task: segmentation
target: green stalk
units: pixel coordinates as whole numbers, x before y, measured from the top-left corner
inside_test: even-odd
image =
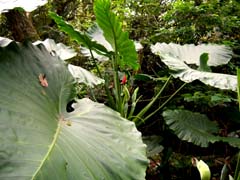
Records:
[[[105,91],[106,91],[109,102],[110,107],[113,107],[111,108],[116,109],[114,102],[114,100],[112,96],[111,97],[111,93],[108,87],[109,87],[109,82],[107,78],[104,78],[105,82]],[[98,66],[95,59],[91,49],[89,49],[90,51],[91,57],[93,61],[94,65],[97,70],[98,74],[100,78],[103,78]],[[92,92],[92,88],[91,91],[90,91],[95,101],[97,101],[93,93]]]
[[[170,75],[165,83],[156,96],[142,109],[136,116],[137,117],[133,119],[133,123],[134,122],[137,124],[140,118],[141,120],[142,118],[145,114],[151,107],[161,94],[168,84],[172,76]]]
[[[99,77],[102,78],[102,75],[100,71],[98,66],[94,57],[91,49],[89,49],[90,51],[91,57],[93,61],[94,65],[97,70]]]
[[[238,84],[237,89],[238,97],[239,109],[240,111],[240,68],[237,68],[237,80]]]
[[[114,72],[114,88],[116,92],[115,93],[116,105],[116,109],[122,116],[122,118],[124,114],[124,110],[122,108],[121,91],[120,82],[119,82],[118,65],[118,61],[119,63],[118,58],[119,58],[118,53],[118,49],[116,33],[115,34],[114,28],[113,28],[112,28],[114,39],[114,55],[112,59],[113,68]],[[113,25],[111,26],[113,27]]]
[[[187,83],[185,83],[175,91],[166,101],[153,112],[150,114],[145,118],[144,117],[144,121],[142,122],[144,122],[151,117],[161,109],[175,96]]]
[[[240,180],[240,153],[239,151],[238,156],[237,164],[234,175],[234,180]]]
[[[239,151],[238,156],[237,165],[235,170],[234,179],[236,180],[240,180],[240,153]],[[240,111],[240,68],[237,68],[237,75],[238,87],[237,85],[238,97],[239,109]]]
[[[114,99],[109,88],[110,84],[109,83],[109,78],[108,74],[105,74],[105,79],[104,77],[105,81],[105,89],[108,99],[109,103],[108,101],[110,107],[115,110],[116,110],[116,106],[114,100]]]
[[[128,115],[128,118],[126,119],[131,119],[133,116],[133,114],[135,110],[136,106],[138,102],[141,97],[141,95],[137,100],[137,96],[139,88],[138,86],[134,91],[132,96],[131,99],[132,102],[130,112]]]
[[[95,58],[94,57],[91,49],[89,49],[90,51],[91,57],[93,61],[94,65],[97,70],[99,77],[102,78],[102,76],[97,64]],[[97,100],[93,91],[91,87],[90,89],[89,87],[91,95],[94,101],[97,102]]]
[[[97,100],[94,93],[92,88],[90,88],[89,87],[91,96],[96,103],[97,101]]]
[[[118,56],[115,54],[112,60],[113,64],[114,76],[114,85],[115,93],[116,105],[116,109],[122,116],[123,114],[122,108],[121,95],[121,89],[119,80],[118,67]]]

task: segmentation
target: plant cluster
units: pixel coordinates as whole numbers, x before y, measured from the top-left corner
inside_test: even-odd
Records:
[[[213,0],[208,2],[196,1],[183,1],[177,0],[173,2],[159,1],[121,1],[95,0],[93,6],[86,6],[82,3],[84,9],[92,8],[96,21],[92,23],[93,19],[90,10],[88,16],[91,20],[85,22],[84,27],[77,30],[70,24],[65,21],[63,17],[71,21],[75,15],[68,15],[62,5],[66,3],[73,12],[78,11],[73,6],[80,3],[79,1],[61,3],[56,5],[56,12],[50,11],[47,16],[56,23],[60,31],[68,35],[80,49],[81,54],[87,57],[93,66],[95,75],[83,68],[63,60],[69,60],[77,55],[76,51],[61,43],[56,43],[51,39],[40,41],[19,43],[6,38],[0,38],[0,66],[2,70],[0,74],[0,105],[1,137],[0,158],[0,179],[7,179],[15,177],[26,179],[144,179],[148,162],[147,158],[151,160],[147,172],[163,172],[168,164],[172,151],[170,146],[163,146],[169,134],[174,134],[180,139],[206,149],[210,145],[220,141],[228,144],[236,149],[240,147],[238,128],[228,129],[223,133],[218,121],[213,121],[199,106],[215,107],[236,105],[240,101],[236,98],[239,93],[239,69],[236,76],[225,72],[215,72],[215,67],[226,66],[235,54],[229,46],[221,45],[228,41],[232,46],[236,44],[237,34],[229,32],[237,29],[238,4],[234,1],[220,2]],[[169,68],[168,72],[157,72],[152,68],[153,74],[144,74],[139,57],[145,50],[147,45],[157,65]],[[137,130],[148,126],[148,122],[154,122],[157,115],[163,119],[161,123],[163,137],[155,136],[142,136]],[[31,6],[17,2],[7,3],[0,10],[1,14],[10,9],[25,14],[25,10],[31,11],[46,3],[35,0]],[[198,169],[200,178],[206,180],[211,179],[211,173],[208,165],[203,160],[192,157],[192,166]],[[154,82],[154,95],[148,100],[144,99],[144,94],[137,82]],[[222,169],[221,180],[232,178],[233,174],[229,166],[230,162],[227,158]],[[240,155],[235,170],[234,179],[239,179]],[[129,34],[133,37],[143,40],[144,48],[140,43],[129,38]],[[164,157],[161,162],[153,158],[161,153]],[[193,45],[201,42],[217,42],[222,44],[206,44]],[[195,108],[186,108],[189,103],[196,104]],[[226,3],[224,14],[220,13]],[[230,15],[226,15],[230,10],[234,10]],[[170,43],[170,41],[180,43],[185,45]],[[164,173],[161,178],[169,178]],[[239,120],[233,123],[239,126]],[[153,23],[150,30],[148,23]],[[148,21],[139,22],[141,18]],[[89,98],[81,98],[87,94]],[[191,86],[194,82],[198,86]],[[178,102],[185,102],[181,106]],[[147,150],[143,143],[147,143]],[[223,16],[229,16],[228,20]],[[183,90],[184,92],[176,98]]]

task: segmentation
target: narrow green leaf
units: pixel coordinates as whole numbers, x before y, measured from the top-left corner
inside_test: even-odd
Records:
[[[106,56],[108,54],[108,50],[103,46],[99,44],[94,41],[92,41],[88,35],[84,33],[82,33],[76,30],[69,24],[64,21],[62,17],[57,15],[57,14],[53,12],[49,12],[49,16],[56,22],[60,30],[66,33],[74,40],[80,44],[84,46],[89,49],[95,50],[96,52],[101,51],[99,52],[105,53]]]
[[[122,67],[126,66],[130,67],[134,69],[138,69],[139,65],[137,61],[137,55],[135,47],[133,41],[130,40],[127,32],[123,32],[122,30],[122,26],[118,18],[117,17],[111,10],[110,0],[96,0],[94,3],[94,11],[96,18],[97,23],[102,30],[103,30],[105,39],[110,43],[115,53],[119,53],[120,57],[119,62],[121,66]]]
[[[238,82],[237,88],[238,96],[239,108],[239,112],[240,110],[240,68],[237,68],[237,84]]]
[[[240,152],[238,152],[237,157],[238,155],[237,160],[237,164],[235,169],[234,178],[235,180],[237,180],[235,179],[240,180]]]
[[[166,77],[154,77],[150,75],[146,74],[136,74],[135,76],[134,74],[134,78],[135,80],[146,81],[146,82],[149,81],[167,81],[168,78]]]
[[[229,165],[225,163],[221,171],[221,173],[220,180],[229,180],[228,174],[230,174],[228,166]]]

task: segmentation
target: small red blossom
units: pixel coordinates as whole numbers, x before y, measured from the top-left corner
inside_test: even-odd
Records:
[[[127,77],[124,73],[123,79],[122,77],[121,84],[123,85],[127,83]]]

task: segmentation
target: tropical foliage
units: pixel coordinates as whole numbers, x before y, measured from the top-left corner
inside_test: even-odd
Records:
[[[137,173],[140,176],[136,179],[143,179],[146,161],[145,156],[145,146],[141,142],[140,133],[136,131],[132,123],[120,117],[119,114],[100,104],[92,102],[88,99],[77,100],[73,112],[66,112],[67,104],[74,96],[74,80],[64,63],[56,56],[51,56],[42,46],[36,47],[30,44],[26,44],[18,45],[14,42],[5,47],[0,50],[1,64],[1,81],[2,85],[0,89],[1,95],[1,135],[2,139],[1,154],[1,179],[7,179],[15,177],[20,178],[47,179],[66,179],[93,178],[100,177],[108,179],[115,179],[135,178]],[[142,174],[139,173],[139,169],[142,169]],[[10,97],[5,94],[11,93]],[[44,75],[43,79],[40,75]],[[125,170],[129,170],[128,174]]]
[[[67,59],[72,56],[72,52],[67,49],[63,44],[56,44],[51,40],[48,41],[34,43],[42,45],[38,46],[27,43],[22,44],[13,42],[9,44],[3,43],[4,47],[0,49],[1,84],[0,93],[2,97],[0,103],[1,135],[2,144],[1,149],[1,162],[0,175],[1,179],[75,179],[144,179],[147,162],[145,155],[145,146],[142,142],[141,135],[136,129],[133,123],[124,119],[117,113],[103,105],[87,99],[76,100],[70,112],[67,112],[69,104],[76,96],[74,87],[76,82],[70,72],[75,76],[81,75],[85,70],[77,68],[78,74],[72,65],[69,66],[69,71],[66,65],[60,58]],[[82,83],[93,86],[95,80],[89,80],[91,76],[86,70],[84,76],[80,76]],[[61,52],[69,52],[68,56],[64,53]],[[45,45],[48,51],[42,46]]]
[[[240,145],[239,120],[239,69],[236,73],[239,62],[239,17],[240,3],[235,0],[220,1],[216,0],[176,0],[172,1],[158,0],[133,1],[109,0],[84,1],[80,0],[62,1],[57,0],[24,2],[20,1],[1,1],[0,32],[0,62],[0,125],[1,129],[0,166],[0,179],[77,179],[177,179],[197,179],[208,180],[212,178],[224,180],[239,178],[239,149]],[[145,156],[149,159],[149,166],[146,168],[148,162]]]

